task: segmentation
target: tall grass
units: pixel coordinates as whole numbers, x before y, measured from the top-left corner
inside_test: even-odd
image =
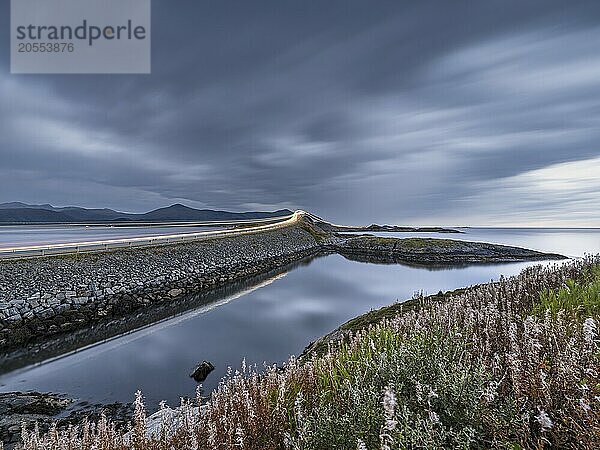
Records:
[[[165,408],[161,411],[162,427],[149,434],[141,393],[136,397],[136,414],[130,431],[118,430],[107,420],[63,430],[54,429],[44,435],[24,428],[23,441],[25,450],[124,449],[294,449],[499,448],[524,449],[557,448],[596,448],[600,440],[600,358],[597,334],[598,318],[599,257],[559,265],[529,268],[516,277],[477,287],[440,303],[421,299],[421,307],[354,333],[331,345],[326,353],[301,362],[292,357],[282,370],[270,366],[260,372],[243,364],[241,370],[226,377],[202,409],[183,401],[177,415]]]
[[[598,316],[600,313],[600,266],[593,266],[583,274],[580,280],[567,280],[564,286],[558,290],[544,289],[541,293],[539,302],[533,308],[534,313],[540,314],[548,310],[553,314],[557,314],[561,310],[575,311],[580,316]]]

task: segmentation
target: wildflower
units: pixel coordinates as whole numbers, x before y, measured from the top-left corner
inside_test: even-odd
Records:
[[[590,317],[585,319],[583,326],[583,335],[585,342],[589,345],[593,344],[596,334],[597,326],[595,320]]]
[[[432,387],[429,387],[428,401],[429,400],[434,399],[439,397],[437,393],[434,391]]]
[[[161,424],[160,433],[164,440],[172,435],[173,431],[173,416],[172,411],[167,405],[165,401],[161,401],[159,405],[159,410],[161,413]]]
[[[243,448],[244,448],[244,434],[243,430],[239,424],[236,428],[235,435],[236,447]]]
[[[381,450],[390,450],[393,443],[391,433],[396,429],[397,422],[394,418],[396,405],[397,405],[396,397],[391,387],[389,386],[385,388],[382,404],[384,411],[385,421],[380,434]]]
[[[132,448],[139,450],[143,449],[145,444],[146,430],[146,412],[142,394],[140,390],[138,390],[135,395],[135,400],[134,405],[135,409],[134,414],[133,442]],[[86,433],[88,432],[86,424],[84,424],[84,440],[86,440]]]
[[[360,439],[358,439],[357,444],[357,450],[367,450],[366,444]],[[2,450],[1,447],[0,450]]]
[[[432,411],[429,411],[429,417],[430,421],[434,424],[439,424],[440,422],[439,416],[438,416],[436,412]]]
[[[303,396],[302,391],[299,391],[296,398],[294,403],[294,407],[296,415],[296,419],[299,424],[303,421],[302,404],[304,399]]]
[[[498,384],[494,382],[490,382],[486,387],[482,393],[482,397],[485,401],[490,402],[494,401],[497,395],[497,388]]]
[[[539,413],[535,417],[537,421],[540,425],[542,427],[542,431],[545,431],[552,428],[554,424],[548,415],[544,410],[538,408]]]
[[[394,420],[395,409],[397,404],[396,397],[392,389],[388,386],[385,390],[384,397],[382,402],[386,419],[385,426],[389,431],[393,431],[397,425],[397,421]]]
[[[419,402],[422,402],[423,400],[422,394],[423,388],[419,381],[417,380],[415,383],[416,397]]]

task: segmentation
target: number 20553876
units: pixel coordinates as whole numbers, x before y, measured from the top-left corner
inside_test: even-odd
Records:
[[[61,43],[17,43],[17,49],[19,53],[62,53],[67,52],[71,53],[75,51],[74,43],[59,42]]]

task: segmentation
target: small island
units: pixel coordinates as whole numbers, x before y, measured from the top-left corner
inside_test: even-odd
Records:
[[[385,238],[368,235],[352,236],[338,235],[340,241],[333,246],[337,252],[350,258],[367,258],[373,262],[402,263],[437,264],[503,262],[510,262],[532,260],[566,259],[562,255],[535,251],[518,247],[480,242],[474,242],[446,239],[424,238]]]

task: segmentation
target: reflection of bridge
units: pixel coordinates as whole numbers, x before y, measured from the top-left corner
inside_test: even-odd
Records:
[[[213,226],[224,225],[235,226],[232,229],[163,235],[136,237],[85,242],[75,242],[54,244],[0,248],[0,259],[47,256],[65,254],[72,254],[103,251],[122,248],[143,247],[172,244],[223,237],[236,236],[283,228],[297,223],[300,218],[307,214],[303,211],[296,211],[291,215],[265,219],[194,223],[198,226],[207,225]]]

